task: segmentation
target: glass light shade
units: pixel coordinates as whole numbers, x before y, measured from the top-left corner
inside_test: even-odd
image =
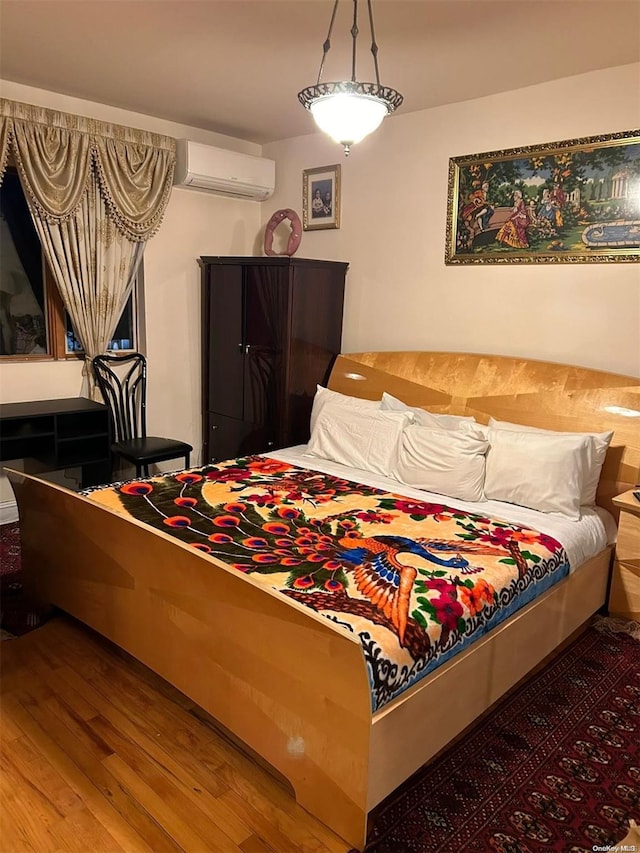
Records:
[[[393,111],[403,103],[402,95],[389,87],[383,86],[377,83],[350,81],[318,83],[305,89],[298,93],[298,99],[303,106],[312,113],[318,127],[344,146],[345,155],[349,154],[351,145],[359,141],[378,127],[386,115]]]
[[[318,127],[336,142],[344,145],[347,149],[378,128],[389,111],[387,104],[381,99],[368,95],[342,92],[319,97],[311,103],[310,110]]]
[[[375,40],[372,6],[372,0],[367,0],[371,40],[371,46],[376,82],[358,82],[356,78],[356,64],[358,28],[358,0],[353,0],[353,24],[351,28],[352,46],[351,79],[338,82],[321,82],[326,58],[331,46],[331,38],[339,0],[334,0],[333,9],[327,36],[323,44],[323,52],[316,84],[307,87],[298,93],[298,99],[304,108],[310,111],[318,127],[335,141],[344,146],[345,155],[349,155],[350,147],[378,128],[385,116],[397,109],[403,103],[403,96],[395,90],[380,83],[378,63],[378,47]]]

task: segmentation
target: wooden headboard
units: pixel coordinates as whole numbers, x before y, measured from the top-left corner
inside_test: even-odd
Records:
[[[412,405],[427,408],[435,412],[473,416],[485,425],[490,417],[552,430],[601,432],[613,430],[614,434],[603,468],[596,501],[617,516],[610,499],[640,482],[640,379],[611,373],[555,363],[491,355],[419,351],[409,352],[375,352],[340,355],[334,364],[328,385],[331,389],[353,396],[376,399],[385,391]]]

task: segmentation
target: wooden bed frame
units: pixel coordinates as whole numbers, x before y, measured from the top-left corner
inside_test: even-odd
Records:
[[[62,487],[16,471],[8,471],[19,505],[24,567],[31,589],[113,641],[181,690],[289,780],[299,803],[355,847],[364,847],[369,812],[564,641],[606,602],[612,548],[608,548],[376,713],[371,713],[369,685],[360,642],[335,624],[222,564],[213,572],[210,558],[161,532],[149,528]],[[343,393],[375,399],[385,390],[411,404],[442,412],[473,415],[485,424],[489,416],[547,428],[577,431],[615,430],[600,482],[598,502],[613,512],[612,497],[637,483],[640,456],[640,379],[573,367],[498,356],[417,352],[382,352],[338,356],[328,386]]]

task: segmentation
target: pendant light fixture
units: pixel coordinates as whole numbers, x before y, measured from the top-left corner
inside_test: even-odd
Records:
[[[356,54],[358,31],[358,0],[353,0],[353,23],[351,28],[352,44],[352,68],[351,81],[321,82],[326,56],[331,47],[331,38],[339,1],[335,0],[327,37],[323,45],[323,52],[316,85],[310,86],[298,93],[299,102],[311,112],[319,128],[344,147],[344,153],[348,156],[351,146],[378,128],[385,116],[397,109],[403,103],[403,96],[393,89],[380,84],[378,62],[378,48],[375,39],[372,5],[372,0],[367,0],[371,39],[371,44],[376,82],[357,82],[356,77]]]

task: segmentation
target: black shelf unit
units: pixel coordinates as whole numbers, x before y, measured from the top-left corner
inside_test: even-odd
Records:
[[[0,404],[0,461],[29,458],[34,458],[52,470],[74,467],[82,467],[82,485],[87,486],[109,481],[111,476],[111,439],[109,413],[106,405],[83,398],[65,398],[61,399]]]

